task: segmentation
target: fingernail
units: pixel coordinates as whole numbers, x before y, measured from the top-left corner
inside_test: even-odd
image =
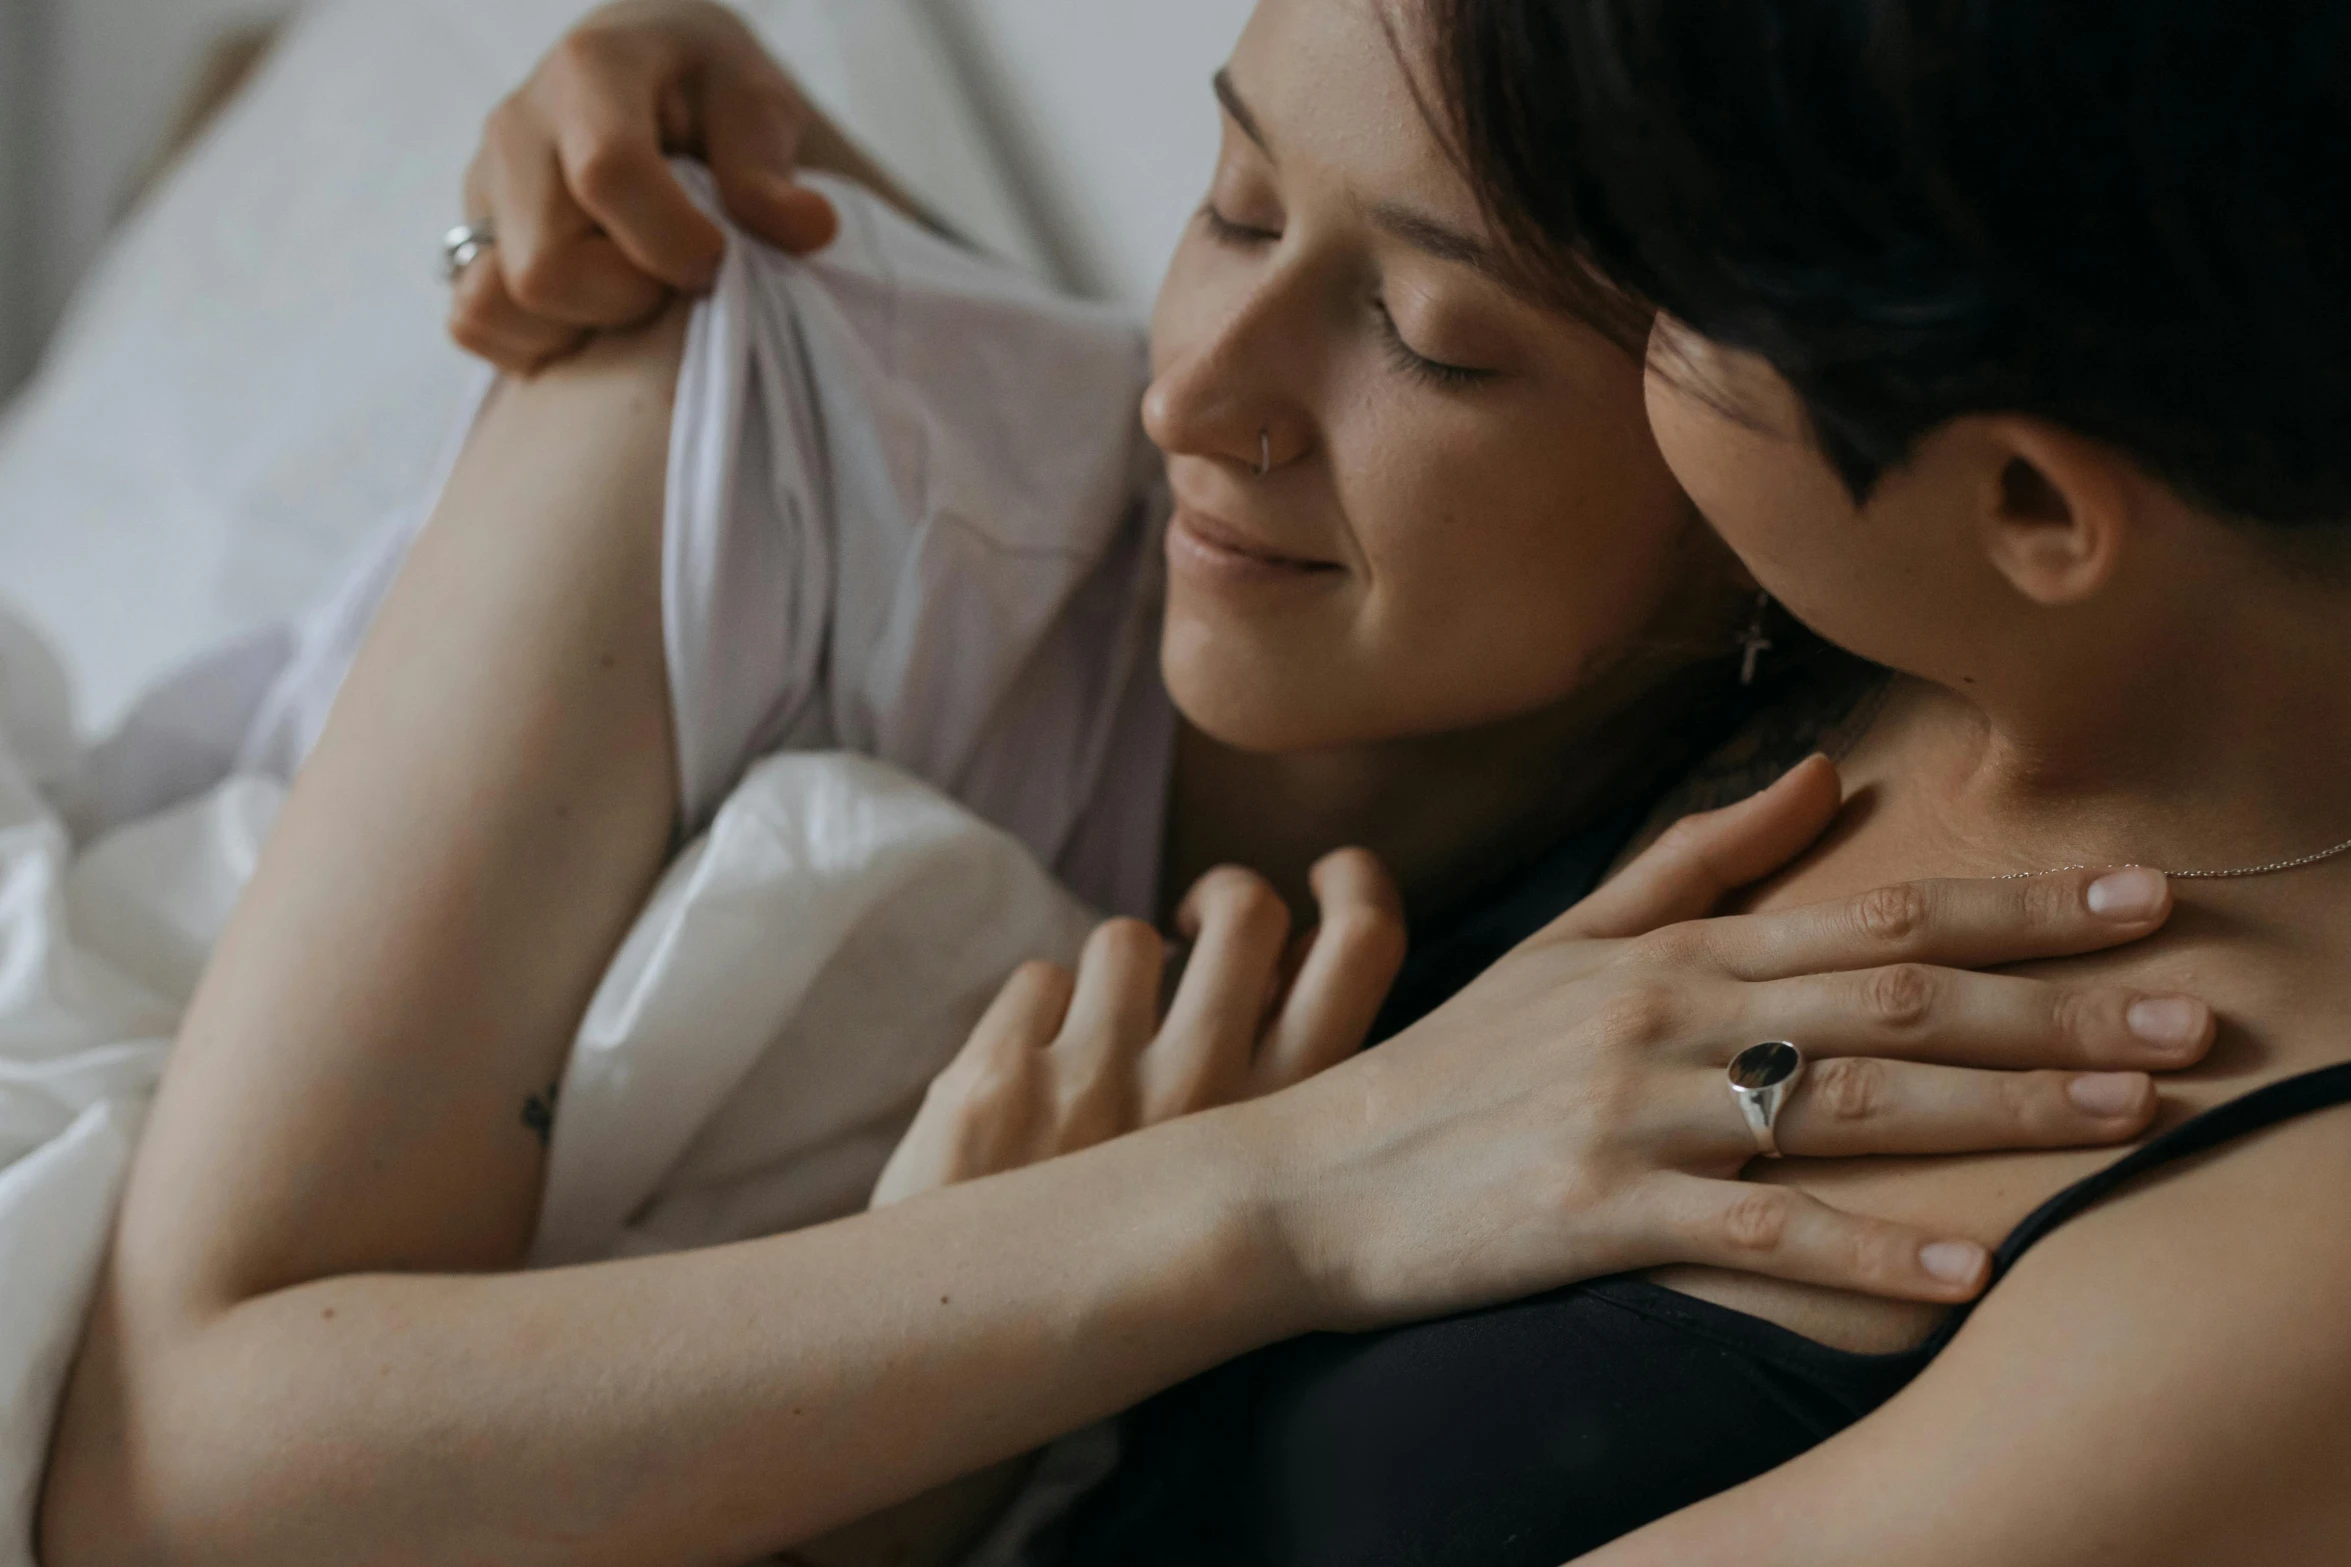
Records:
[[[2136,1000],[2127,1010],[2126,1021],[2131,1033],[2145,1043],[2170,1051],[2185,1051],[2201,1041],[2205,1028],[2206,1014],[2202,1003],[2183,997],[2159,997]]]
[[[1926,1273],[1941,1282],[1956,1286],[1966,1285],[1974,1281],[1989,1264],[1988,1252],[1981,1246],[1970,1242],[1942,1241],[1925,1245],[1920,1252],[1920,1263]]]
[[[2093,1073],[2075,1076],[2067,1087],[2068,1096],[2077,1107],[2088,1114],[2103,1118],[2119,1117],[2134,1112],[2141,1104],[2147,1081],[2142,1073]]]
[[[2129,867],[2106,876],[2092,884],[2087,893],[2087,904],[2093,914],[2122,923],[2131,923],[2154,917],[2163,907],[2167,884],[2160,872],[2140,867]]]

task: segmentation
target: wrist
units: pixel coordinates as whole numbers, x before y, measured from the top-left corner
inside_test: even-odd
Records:
[[[1185,1310],[1196,1322],[1218,1321],[1234,1355],[1323,1327],[1323,1301],[1294,1244],[1292,1182],[1286,1172],[1293,1150],[1281,1117],[1262,1114],[1262,1100],[1192,1115],[1123,1140],[1133,1153],[1149,1160],[1153,1167],[1145,1176],[1159,1212],[1175,1221],[1178,1234],[1160,1237],[1170,1256],[1183,1258]]]
[[[1231,1223],[1237,1233],[1245,1230],[1255,1273],[1269,1296],[1269,1307],[1285,1316],[1285,1337],[1313,1331],[1342,1330],[1355,1325],[1344,1265],[1330,1211],[1335,1174],[1321,1154],[1312,1091],[1303,1086],[1194,1119],[1215,1123],[1228,1148],[1220,1167],[1229,1172]]]

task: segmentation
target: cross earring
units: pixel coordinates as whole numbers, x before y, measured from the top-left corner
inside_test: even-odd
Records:
[[[1753,619],[1737,642],[1743,653],[1740,681],[1741,687],[1751,687],[1756,680],[1762,655],[1773,649],[1774,643],[1765,635],[1766,619],[1772,600],[1768,592],[1758,592]]]

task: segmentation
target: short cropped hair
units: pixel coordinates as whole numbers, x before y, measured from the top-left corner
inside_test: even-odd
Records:
[[[1601,316],[1663,309],[1707,338],[1761,355],[1796,389],[1823,452],[1860,500],[1934,428],[1970,412],[2032,414],[2121,449],[2193,502],[2223,514],[2292,526],[2351,521],[2351,4],[2343,0],[1431,0],[1439,97],[1471,177],[1519,261],[1557,296]]]

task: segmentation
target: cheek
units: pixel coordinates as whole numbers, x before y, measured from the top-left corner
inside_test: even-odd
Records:
[[[1530,706],[1564,697],[1581,675],[1647,626],[1677,586],[1675,564],[1687,514],[1684,499],[1647,433],[1636,376],[1629,365],[1619,384],[1538,417],[1502,418],[1465,413],[1454,429],[1434,428],[1423,410],[1407,440],[1394,431],[1364,463],[1349,503],[1372,588],[1369,609],[1386,645],[1408,654],[1407,676],[1437,684],[1481,687],[1514,706]]]

